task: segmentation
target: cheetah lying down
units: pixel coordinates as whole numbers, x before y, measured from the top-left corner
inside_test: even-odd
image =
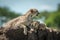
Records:
[[[19,26],[21,26],[19,27],[24,29],[24,34],[27,35],[27,27],[25,26],[27,26],[31,23],[33,19],[31,19],[39,14],[39,13],[37,9],[30,9],[27,13],[23,15],[13,19],[4,24],[3,23],[4,31],[5,33],[6,31],[7,30],[12,27],[17,28],[15,27]]]

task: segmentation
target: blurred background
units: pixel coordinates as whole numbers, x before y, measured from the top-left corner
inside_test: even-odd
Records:
[[[22,15],[26,13],[29,9],[34,8],[38,9],[40,13],[39,16],[34,18],[34,20],[37,20],[41,22],[41,23],[45,23],[48,27],[59,29],[60,29],[60,0],[0,0],[0,26],[2,26],[2,24],[14,18]]]

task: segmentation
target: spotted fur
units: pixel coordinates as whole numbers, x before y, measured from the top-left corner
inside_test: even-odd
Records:
[[[37,13],[39,13],[37,9],[30,9],[27,13],[23,15],[13,19],[4,24],[3,23],[3,27],[5,27],[4,31],[5,31],[10,28],[12,27],[15,28],[18,26],[19,26],[24,29],[24,34],[27,34],[27,27],[25,26],[28,26],[31,22],[33,19],[31,19],[39,14]]]

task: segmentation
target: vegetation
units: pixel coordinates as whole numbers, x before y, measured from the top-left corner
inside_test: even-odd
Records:
[[[44,18],[44,22],[46,23],[48,27],[53,27],[60,28],[60,4],[58,4],[58,7],[56,11],[48,12],[49,11],[40,12],[40,13],[38,17],[39,19]]]
[[[11,11],[8,7],[0,7],[0,26],[2,26],[2,24],[9,20],[21,15],[22,14]]]
[[[0,7],[0,16],[4,16],[8,18],[12,18],[22,15],[17,13],[16,13],[12,11],[9,11],[11,10],[7,7]]]
[[[56,11],[49,12],[45,10],[46,11],[40,12],[40,13],[38,17],[35,17],[35,19],[40,19],[44,18],[44,22],[46,23],[48,27],[55,27],[60,28],[60,4],[58,4],[58,7]],[[19,14],[12,11],[7,7],[0,7],[0,17],[4,17],[3,16],[7,18],[7,19],[11,19],[21,15],[23,14]]]

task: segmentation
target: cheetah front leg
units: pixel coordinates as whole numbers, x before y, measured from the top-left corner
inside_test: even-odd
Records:
[[[22,26],[24,30],[23,32],[26,36],[27,34],[27,27],[25,25],[21,24],[21,26]]]

